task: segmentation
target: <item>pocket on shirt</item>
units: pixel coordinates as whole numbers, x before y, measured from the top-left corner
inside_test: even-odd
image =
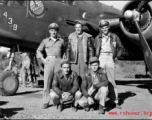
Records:
[[[60,48],[62,45],[63,44],[58,44],[54,47]]]

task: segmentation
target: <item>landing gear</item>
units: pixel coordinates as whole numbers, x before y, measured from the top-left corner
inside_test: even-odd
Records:
[[[17,75],[14,74],[13,71],[3,71],[0,75],[0,84],[1,82],[0,91],[0,95],[5,96],[9,96],[14,95],[17,91],[19,87],[19,81]]]
[[[15,53],[16,47],[13,47],[11,50],[9,65],[1,74],[0,72],[0,95],[5,96],[9,96],[14,95],[17,91],[19,87],[19,85],[18,74],[13,71],[12,68],[12,63],[14,59],[14,55]]]

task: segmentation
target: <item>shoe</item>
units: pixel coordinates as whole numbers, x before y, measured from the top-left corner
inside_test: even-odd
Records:
[[[76,107],[72,107],[72,111],[77,112],[77,108]]]
[[[43,105],[43,109],[47,109],[49,105],[46,103],[44,104]]]
[[[95,110],[92,106],[90,109],[90,111],[94,111]]]
[[[53,100],[53,106],[56,106],[60,103],[59,98],[58,100],[57,98]]]
[[[122,107],[120,105],[116,104],[115,103],[115,107],[118,109],[122,109]]]
[[[33,85],[35,84],[31,82],[30,84],[31,88],[32,88],[36,87]]]
[[[118,109],[122,109],[121,106],[116,103],[111,103],[111,106]]]
[[[99,105],[99,114],[105,114],[105,112],[102,105]]]
[[[88,108],[84,108],[84,109],[87,113],[90,109]]]

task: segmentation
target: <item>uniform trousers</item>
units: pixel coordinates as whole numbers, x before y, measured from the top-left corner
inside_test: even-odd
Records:
[[[95,94],[94,99],[99,101],[99,104],[103,106],[105,106],[105,104],[108,92],[108,87],[102,86],[102,88],[101,86]],[[88,108],[90,106],[88,102],[88,99],[84,96],[78,101],[80,102],[78,102],[80,106],[84,108]],[[92,92],[92,88],[91,86],[89,90],[88,89],[88,93],[90,96],[94,93],[90,92],[91,90]]]
[[[115,63],[113,59],[113,54],[111,53],[101,53],[99,59],[100,63],[100,67],[104,68],[107,74],[109,83],[108,87],[109,91],[109,98],[116,103],[118,103],[118,96],[117,87],[115,81]]]
[[[45,104],[49,104],[50,100],[50,95],[49,97],[50,90],[52,87],[52,82],[55,71],[56,73],[59,69],[60,71],[60,64],[61,58],[54,58],[50,56],[49,55],[46,59],[46,62],[44,66],[44,81],[43,96],[43,103]]]
[[[78,53],[78,58],[77,63],[74,64],[73,62],[71,65],[71,69],[76,72],[77,72],[77,73],[81,78],[81,80],[84,75],[85,71],[87,71],[88,67],[86,63],[84,61],[84,53]],[[81,81],[80,82],[81,84]]]

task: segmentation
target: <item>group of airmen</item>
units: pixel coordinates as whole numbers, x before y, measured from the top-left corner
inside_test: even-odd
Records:
[[[37,57],[41,59],[44,65],[44,77],[43,100],[43,109],[49,108],[50,101],[52,101],[53,106],[57,106],[61,100],[67,100],[74,99],[74,108],[76,111],[77,105],[83,107],[85,111],[94,110],[94,103],[99,103],[99,114],[105,114],[104,108],[107,97],[111,98],[110,99],[111,106],[121,109],[121,107],[118,103],[118,95],[117,86],[115,82],[115,63],[122,53],[123,47],[122,43],[117,35],[109,31],[110,25],[108,21],[102,20],[99,23],[100,31],[99,35],[95,39],[89,34],[83,31],[83,24],[79,21],[75,21],[75,32],[71,33],[68,38],[68,44],[65,44],[65,40],[58,34],[59,28],[58,24],[52,23],[48,26],[48,30],[50,34],[50,36],[44,39],[41,43],[37,49]],[[23,72],[29,67],[29,59],[24,61],[22,66]],[[25,75],[23,75],[23,81],[25,86]],[[44,50],[46,54],[46,57],[44,57]]]

